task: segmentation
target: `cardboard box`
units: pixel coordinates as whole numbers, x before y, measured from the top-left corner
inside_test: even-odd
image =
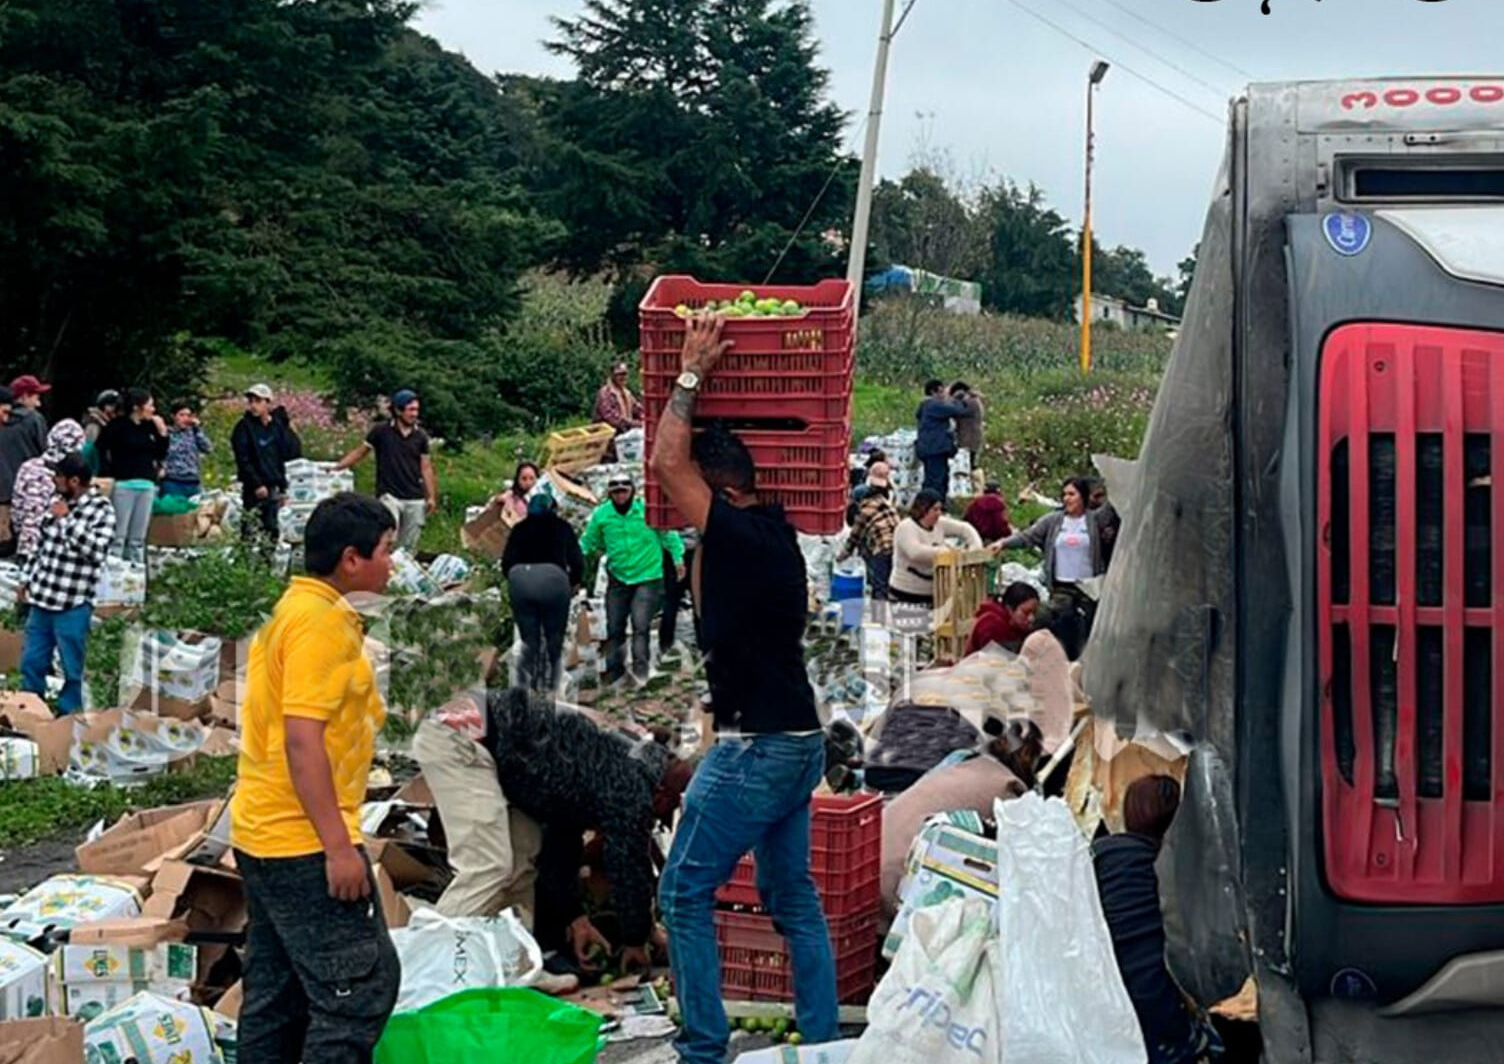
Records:
[[[36,695],[22,692],[7,692],[0,696],[0,725],[17,732],[37,743],[39,761],[38,768],[40,775],[52,775],[61,773],[68,767],[73,738],[73,727],[71,719],[55,717],[45,703]]]
[[[480,515],[463,525],[461,531],[461,541],[466,550],[497,561],[502,557],[513,526],[499,504],[493,502],[484,508]]]
[[[199,527],[199,515],[197,511],[180,514],[163,514],[151,516],[146,540],[149,546],[176,547],[190,546],[198,539]]]
[[[77,1064],[84,1059],[84,1028],[82,1024],[63,1018],[42,1018],[0,1022],[0,1064]]]
[[[143,875],[154,861],[201,833],[220,806],[219,801],[209,800],[182,805],[126,814],[98,838],[80,845],[75,852],[80,871],[98,875]]]
[[[152,893],[142,911],[143,916],[166,920],[181,920],[193,931],[240,931],[246,924],[246,907],[243,886],[238,875],[222,867],[202,867],[170,859],[163,862],[152,881]]]
[[[977,897],[995,906],[999,892],[996,842],[970,833],[950,824],[932,821],[921,830],[912,847],[899,893],[902,904],[883,945],[883,956],[891,958],[896,955],[915,911],[939,904],[953,897]]]
[[[242,692],[242,683],[238,680],[233,679],[222,682],[209,699],[209,720],[238,732]]]
[[[68,874],[53,876],[28,892],[0,913],[0,932],[21,940],[36,940],[54,930],[68,930],[80,924],[141,915],[141,894],[137,884],[126,878]]]
[[[132,708],[162,717],[183,721],[201,721],[211,716],[213,709],[213,704],[210,697],[191,702],[163,695],[144,685],[132,703]]]
[[[243,1004],[244,996],[243,982],[237,981],[220,999],[213,1007],[214,1012],[233,1021],[238,1021]]]
[[[32,739],[22,737],[0,736],[0,781],[31,779],[40,775],[40,755],[38,746]]]
[[[401,846],[391,840],[366,838],[365,846],[372,865],[388,928],[406,927],[412,912],[411,906],[402,895],[403,891],[428,882],[432,878],[429,868],[403,850]]]
[[[6,629],[0,629],[0,672],[10,672],[19,669],[24,646],[24,634]]]
[[[212,1064],[223,1059],[215,1048],[213,1020],[208,1010],[149,993],[141,993],[90,1023],[85,1031],[85,1053],[89,1061],[114,1062],[137,1061],[141,1064],[172,1064],[177,1061]]]
[[[83,925],[70,931],[69,940],[51,958],[54,1012],[89,1021],[145,990],[178,1001],[187,1001],[198,976],[198,949],[183,942],[189,930],[183,922],[144,918]]]
[[[47,959],[43,954],[21,943],[0,936],[0,1021],[30,1018],[45,1015],[47,1008]]]

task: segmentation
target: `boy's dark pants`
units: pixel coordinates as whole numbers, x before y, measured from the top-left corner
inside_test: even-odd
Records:
[[[401,968],[388,934],[373,876],[369,897],[357,903],[340,902],[329,895],[323,854],[283,859],[257,859],[236,850],[235,857],[245,888],[249,915],[243,1003],[239,1024],[239,1060],[244,1064],[368,1064],[398,995]]]

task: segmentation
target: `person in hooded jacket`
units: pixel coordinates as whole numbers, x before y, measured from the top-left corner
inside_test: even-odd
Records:
[[[996,644],[1015,654],[1019,653],[1024,642],[1034,630],[1034,616],[1040,604],[1040,595],[1034,587],[1024,582],[1015,582],[1008,587],[1000,597],[986,599],[979,608],[965,650],[965,656],[969,656],[992,644]]]
[[[288,487],[286,463],[301,456],[301,443],[293,429],[284,406],[273,408],[274,394],[268,385],[256,384],[248,389],[246,395],[248,410],[232,431],[231,445],[242,490],[242,503],[245,513],[242,532],[246,539],[254,538],[259,532],[275,541],[279,532],[279,512]]]
[[[13,494],[13,519],[17,537],[17,557],[29,559],[39,544],[41,524],[56,493],[54,470],[63,457],[80,450],[85,441],[85,430],[76,420],[64,419],[50,429],[43,455],[24,462],[17,473]]]
[[[1136,780],[1125,793],[1123,805],[1124,833],[1099,837],[1092,845],[1094,868],[1103,913],[1113,945],[1119,971],[1140,1024],[1150,1064],[1188,1064],[1221,1054],[1222,1045],[1214,1028],[1194,1010],[1169,971],[1166,961],[1166,937],[1155,864],[1180,802],[1180,786],[1171,776],[1153,775]]]
[[[500,562],[509,584],[509,598],[523,647],[519,673],[519,685],[540,693],[556,690],[572,591],[582,585],[585,559],[571,525],[557,514],[554,497],[541,492],[528,501],[528,515],[511,530]]]

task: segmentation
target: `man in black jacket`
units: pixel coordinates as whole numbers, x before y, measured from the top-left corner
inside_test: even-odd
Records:
[[[279,532],[278,517],[287,488],[286,463],[300,456],[301,446],[284,408],[273,409],[274,394],[267,384],[254,384],[246,392],[248,410],[232,431],[231,443],[242,491],[242,504],[245,512],[241,531],[246,539],[253,539],[260,532],[275,542]]]
[[[650,966],[649,948],[656,935],[653,908],[655,881],[652,854],[654,825],[671,817],[690,778],[690,766],[650,739],[634,745],[621,734],[604,730],[581,712],[561,709],[521,688],[488,692],[480,745],[491,759],[507,805],[542,828],[542,845],[537,857],[535,933],[545,950],[568,945],[578,961],[587,964],[593,946],[610,946],[584,913],[580,879],[586,831],[593,831],[603,840],[603,868],[618,918],[622,968]],[[440,819],[445,819],[445,795],[436,790]],[[451,854],[451,863],[463,863],[464,855]]]

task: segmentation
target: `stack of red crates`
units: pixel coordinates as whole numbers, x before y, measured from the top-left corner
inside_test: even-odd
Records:
[[[855,328],[852,287],[846,280],[827,280],[811,286],[751,286],[703,283],[687,276],[666,275],[655,280],[639,307],[640,345],[648,455],[652,450],[657,424],[681,369],[681,352],[686,324],[678,309],[699,310],[712,301],[735,300],[749,288],[760,298],[798,301],[804,312],[796,316],[727,318],[722,336],[734,344],[702,389],[696,408],[696,420],[728,420],[751,451],[759,470],[759,492],[783,504],[795,528],[812,535],[836,534],[843,527],[849,486],[848,467]],[[681,528],[687,522],[670,506],[649,470],[645,490],[648,520],[656,528]]]
[[[875,986],[882,835],[882,798],[876,794],[847,796],[817,796],[813,801],[811,833],[811,869],[826,917],[836,966],[838,999],[843,1004],[864,1004]],[[754,860],[745,856],[732,879],[719,893],[716,921],[724,997],[731,1000],[793,1001],[791,959],[787,945],[760,904]]]

